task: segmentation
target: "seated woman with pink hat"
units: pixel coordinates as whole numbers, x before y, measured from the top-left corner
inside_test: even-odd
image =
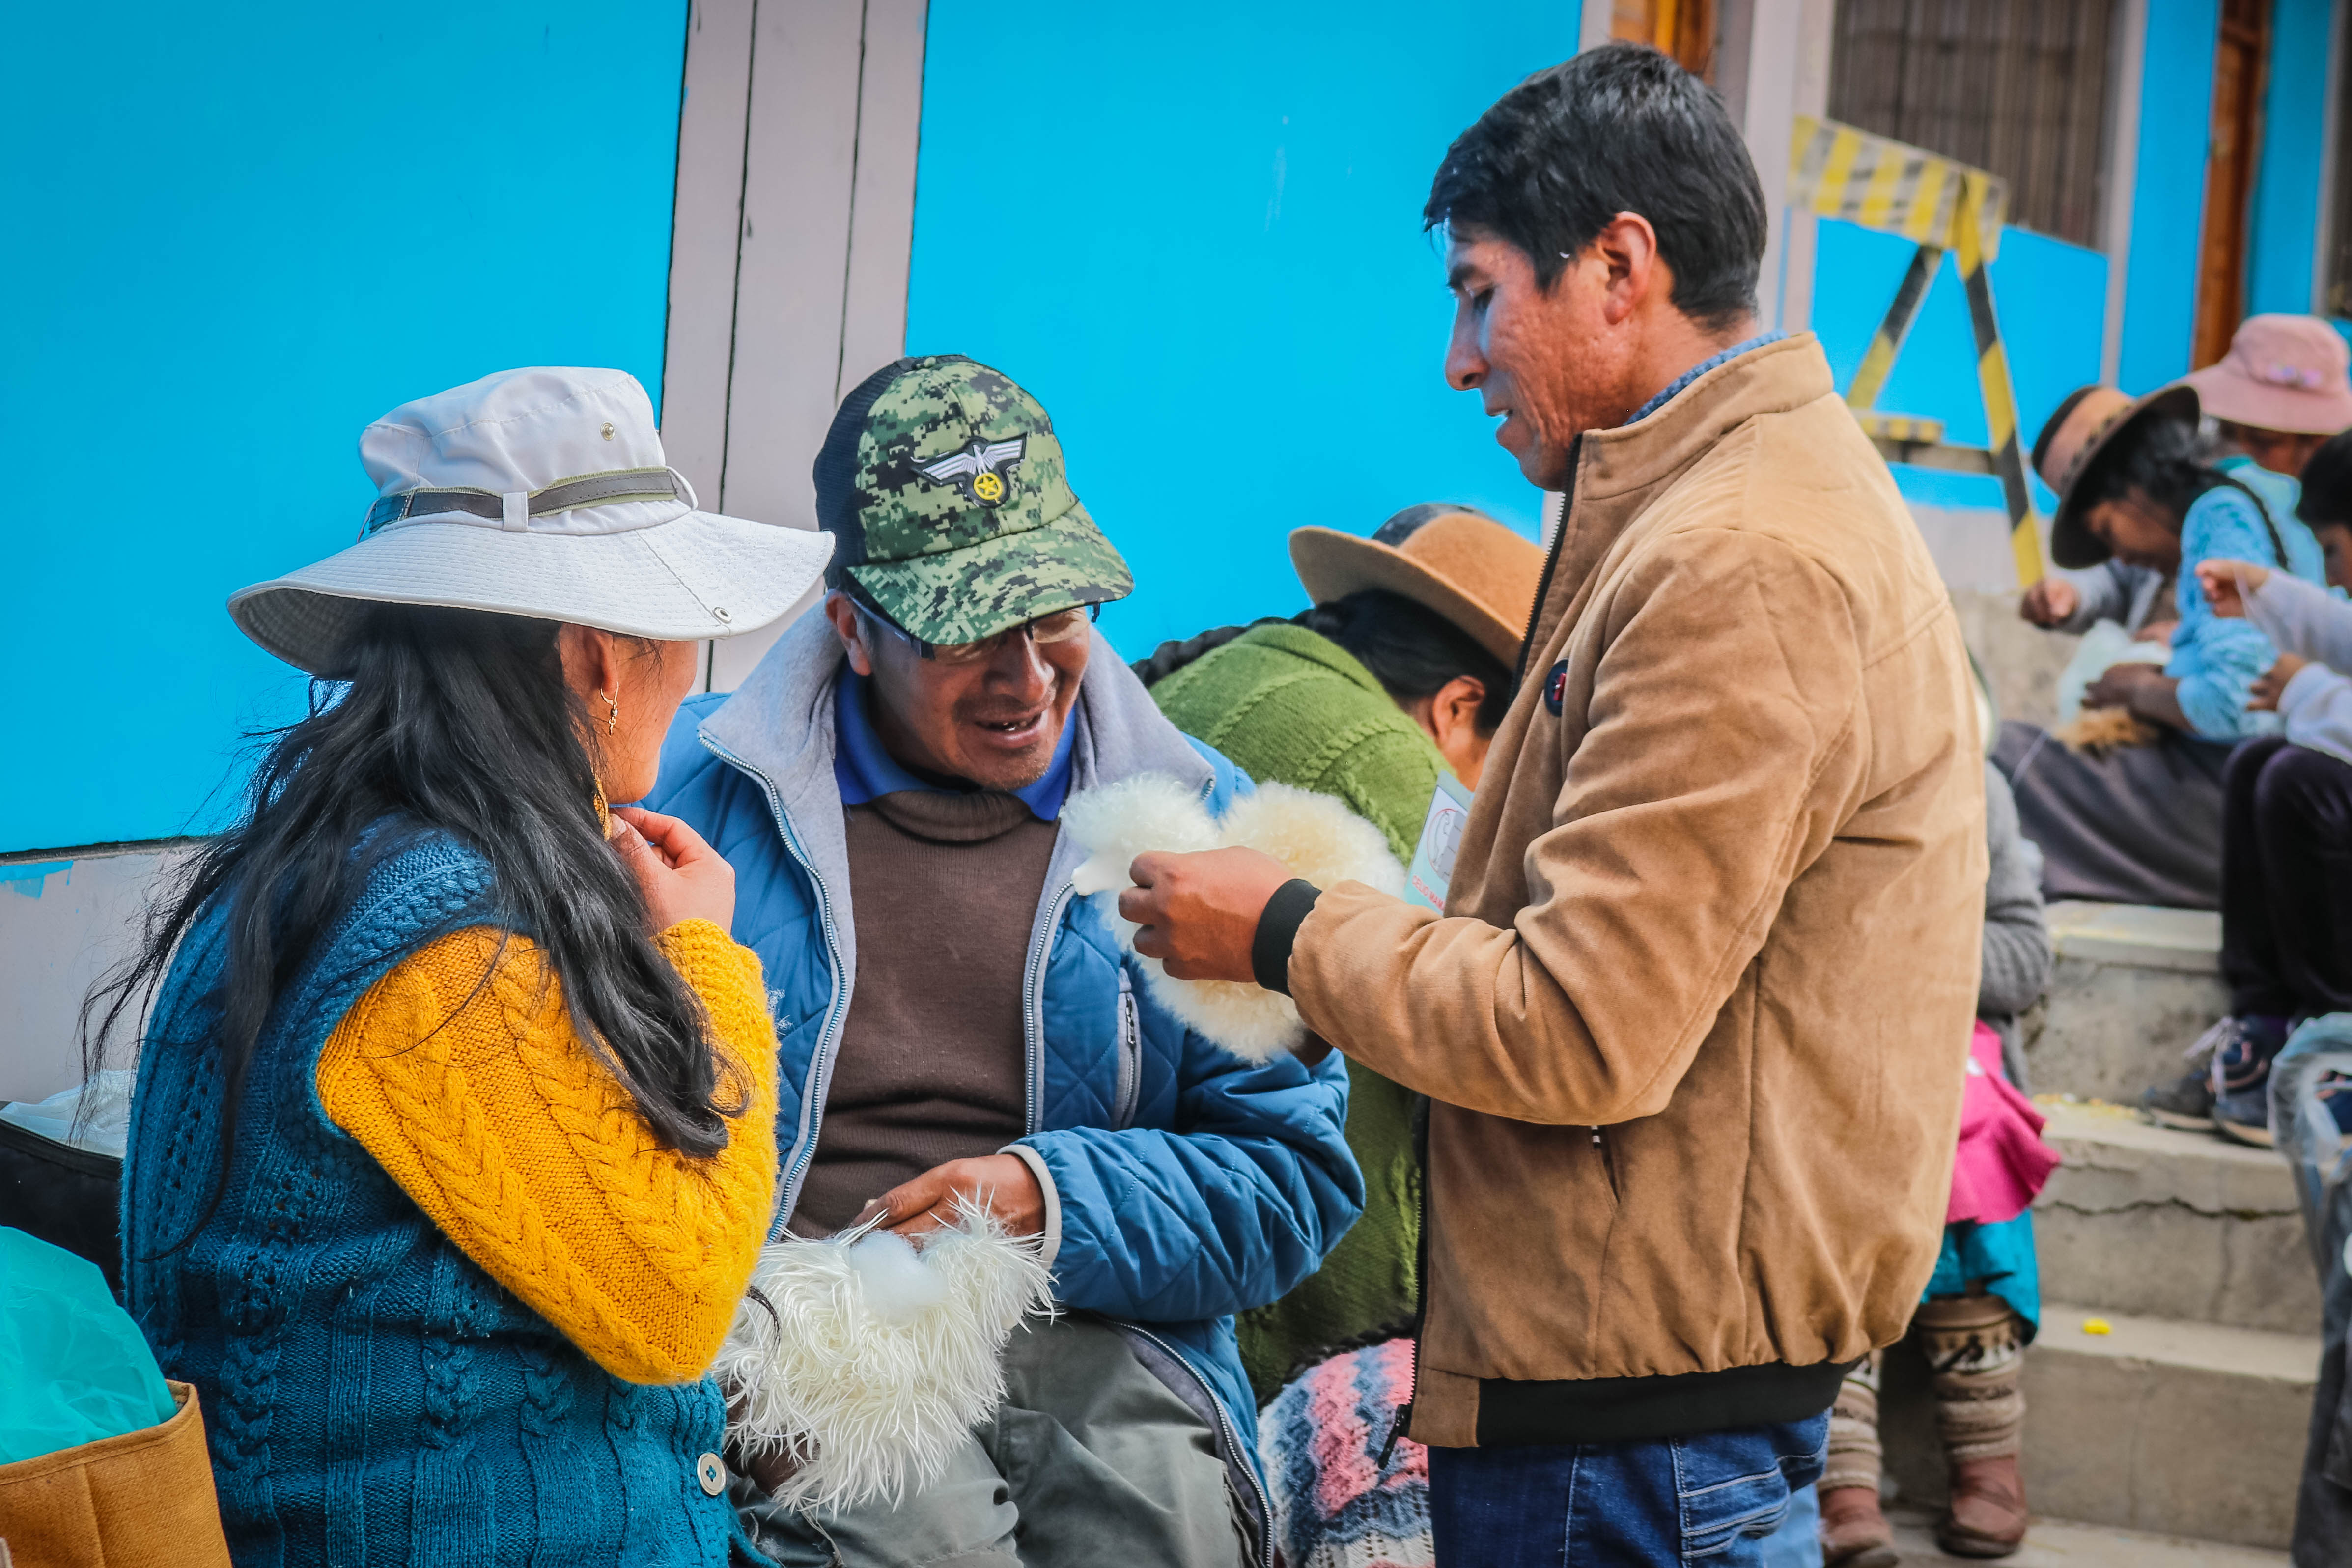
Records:
[[[238,1562],[724,1564],[735,1527],[722,1453],[726,1403],[707,1375],[763,1243],[776,1165],[774,1037],[758,959],[731,940],[732,870],[684,823],[625,806],[654,786],[661,741],[700,667],[699,644],[772,622],[814,582],[831,548],[826,537],[705,513],[664,457],[644,389],[618,370],[534,369],[502,373],[394,410],[362,432],[361,458],[380,491],[352,547],[231,597],[231,616],[260,646],[318,679],[310,713],[269,737],[238,822],[198,850],[102,1016],[119,1022],[162,980],[143,1036],[122,1183],[126,1301],[166,1371],[199,1390],[227,1539]]]
[[[2183,379],[2215,426],[2215,467],[2255,489],[2276,512],[2297,510],[2297,484],[2316,447],[2334,434],[2352,427],[2352,378],[2347,378],[2348,345],[2333,326],[2314,317],[2272,314],[2251,317],[2242,323],[2224,359]],[[2160,592],[2171,584],[2164,573],[2111,559],[2089,569],[2053,571],[2027,590],[2020,603],[2022,618],[2051,629],[2081,635],[2101,620],[2114,620],[2133,633],[2170,623],[2175,612]]]
[[[2176,617],[2164,663],[2116,664],[2088,686],[2083,705],[2133,720],[2112,731],[2113,743],[2075,749],[2031,724],[2004,723],[1994,757],[2016,793],[2023,833],[2043,850],[2045,896],[2210,910],[2219,903],[2222,769],[2236,742],[2275,727],[2275,717],[2249,710],[2251,689],[2276,656],[2259,630],[2216,616],[2196,588],[2194,567],[2206,558],[2252,558],[2314,583],[2323,579],[2322,553],[2309,529],[2294,517],[2291,483],[2217,452],[2198,435],[2199,392],[2179,384],[2137,400],[2109,387],[2083,387],[2067,398],[2045,426],[2032,453],[2036,469],[2060,498],[2052,526],[2051,552],[2061,568],[2087,568],[2113,559],[2164,575]]]

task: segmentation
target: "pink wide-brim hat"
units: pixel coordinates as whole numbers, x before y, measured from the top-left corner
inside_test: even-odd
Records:
[[[2295,434],[2332,435],[2352,426],[2352,380],[2347,377],[2352,353],[2344,338],[2328,323],[2311,316],[2264,313],[2241,322],[2225,359],[2183,379],[2198,391],[2204,412],[2220,420],[2252,427]]]

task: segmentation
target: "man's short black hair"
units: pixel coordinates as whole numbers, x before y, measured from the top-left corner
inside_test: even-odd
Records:
[[[1612,42],[1529,78],[1506,94],[1453,143],[1435,175],[1424,212],[1425,227],[1478,231],[1513,245],[1530,258],[1538,283],[1548,290],[1566,263],[1622,211],[1647,218],[1673,278],[1672,304],[1693,321],[1715,329],[1752,312],[1768,229],[1763,194],[1751,159],[1719,96],[1668,57],[1648,46]]]

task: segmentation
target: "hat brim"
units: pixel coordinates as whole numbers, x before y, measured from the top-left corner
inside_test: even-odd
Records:
[[[2205,413],[2231,424],[2292,434],[2332,436],[2352,426],[2352,393],[2336,390],[2322,392],[2263,384],[2240,373],[2226,360],[2184,377],[2180,384],[2197,390]]]
[[[2052,521],[2051,552],[2054,563],[2073,571],[2097,565],[2109,559],[2112,551],[2089,530],[2081,496],[2084,479],[2095,471],[2102,457],[2116,439],[2152,414],[2184,418],[2193,426],[2200,417],[2198,392],[2195,387],[2178,382],[2137,399],[2090,443],[2074,460],[2074,477],[2060,499]]]
[[[1507,667],[1516,666],[1528,628],[1525,624],[1509,621],[1482,603],[1462,584],[1416,561],[1392,546],[1328,527],[1307,526],[1292,531],[1289,548],[1296,573],[1314,603],[1326,604],[1366,589],[1386,589],[1419,604],[1465,632]]]
[[[573,624],[664,641],[724,638],[755,630],[780,618],[818,580],[834,545],[829,534],[689,510],[659,525],[600,534],[512,531],[467,522],[423,521],[391,527],[299,572],[241,590],[228,600],[229,612],[242,631],[266,650],[310,674],[331,678],[345,672],[351,637],[371,604],[388,603],[470,609]]]
[[[846,574],[899,628],[926,642],[942,646],[979,641],[1042,616],[1079,605],[1116,601],[1131,594],[1134,581],[1125,561],[1081,506],[1074,506],[1050,522],[1013,534],[1001,535],[966,547],[892,562],[867,562],[846,568]]]

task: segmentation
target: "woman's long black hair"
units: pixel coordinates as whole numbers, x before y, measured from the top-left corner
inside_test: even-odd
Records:
[[[175,946],[206,909],[225,904],[226,955],[215,994],[219,1022],[209,1041],[151,1041],[149,1048],[216,1048],[224,1082],[221,1179],[225,1183],[246,1074],[274,1005],[379,865],[436,829],[478,850],[494,871],[492,921],[530,937],[543,951],[582,1043],[619,1079],[662,1142],[691,1156],[710,1157],[727,1146],[719,1077],[703,1007],[656,946],[643,894],[599,828],[592,721],[564,681],[554,622],[466,610],[383,605],[366,614],[351,644],[341,693],[315,699],[305,719],[268,733],[238,825],[205,846],[150,916],[139,953],[84,1002],[81,1028],[86,1068],[96,1069],[110,1037],[165,973]]]
[[[2214,452],[2194,426],[2179,418],[2147,416],[2120,434],[2075,483],[2080,504],[2085,508],[2107,500],[2126,500],[2137,491],[2167,516],[2172,532],[2180,532],[2189,509],[2200,496],[2216,488],[2233,488],[2250,500],[2267,528],[2278,566],[2289,565],[2277,525],[2261,497],[2217,466]],[[2063,412],[2049,422],[2053,429]]]

